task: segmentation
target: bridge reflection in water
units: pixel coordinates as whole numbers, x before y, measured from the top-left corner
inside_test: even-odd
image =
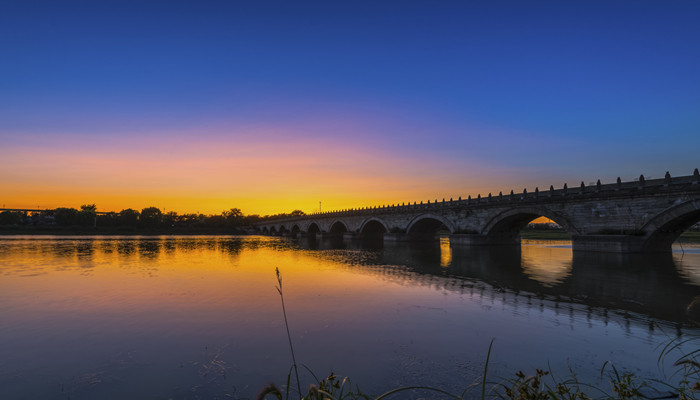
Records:
[[[524,242],[522,246],[476,247],[456,246],[447,239],[419,244],[323,239],[287,239],[250,236],[161,237],[3,238],[0,242],[0,273],[2,280],[1,332],[0,398],[83,398],[182,398],[184,393],[205,398],[222,397],[232,384],[250,387],[238,397],[254,397],[261,386],[284,377],[290,366],[278,294],[274,289],[274,267],[282,270],[295,344],[312,370],[348,374],[370,393],[382,393],[390,387],[424,383],[458,393],[481,374],[490,340],[496,340],[489,370],[495,378],[549,366],[563,377],[571,367],[583,382],[595,382],[605,360],[645,378],[659,379],[658,347],[674,337],[696,335],[693,310],[700,291],[700,247],[679,253],[638,256],[606,253],[573,252],[567,242]],[[214,381],[200,375],[199,366],[211,359],[231,366],[232,374]],[[115,392],[113,382],[133,393]],[[215,350],[202,357],[202,346]],[[671,356],[664,365],[673,372]],[[95,377],[105,381],[95,385]]]
[[[363,268],[375,273],[465,294],[472,294],[476,291],[485,296],[500,296],[504,302],[518,302],[525,298],[529,302],[540,302],[539,307],[567,308],[584,306],[588,315],[596,314],[606,322],[611,318],[648,323],[649,329],[654,329],[654,323],[679,328],[684,325],[696,327],[695,321],[700,320],[700,249],[690,249],[690,254],[668,253],[642,254],[573,252],[569,241],[524,240],[522,247],[480,247],[450,246],[449,238],[444,237],[438,242],[428,242],[412,244],[370,241],[345,241],[335,238],[301,238],[294,241],[302,248],[316,250],[375,250],[377,256],[352,265],[353,268]],[[325,251],[315,253],[319,257],[324,257]]]

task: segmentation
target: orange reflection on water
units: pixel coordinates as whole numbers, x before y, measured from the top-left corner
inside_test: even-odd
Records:
[[[452,262],[452,250],[450,244],[449,237],[440,237],[440,263],[441,267],[446,268],[450,266]]]
[[[562,281],[571,274],[572,269],[573,255],[570,241],[539,241],[522,240],[521,266],[523,271],[528,277],[541,283],[545,286],[554,286]]]
[[[4,250],[0,252],[0,289],[7,307],[4,315],[18,321],[32,319],[39,315],[96,318],[103,318],[108,315],[137,317],[139,324],[155,324],[150,318],[175,320],[182,324],[211,324],[225,315],[229,319],[274,321],[273,325],[281,323],[279,297],[275,289],[275,267],[281,270],[288,308],[298,324],[302,325],[329,311],[327,302],[339,301],[339,309],[348,317],[365,315],[377,300],[377,295],[391,296],[395,285],[367,274],[347,269],[337,260],[319,257],[312,252],[289,248],[286,244],[260,246],[260,241],[279,242],[275,239],[185,238],[100,239],[16,240],[3,242]],[[352,297],[352,305],[344,306],[338,299]]]
[[[685,243],[681,241],[677,241],[673,246],[673,257],[680,274],[695,285],[700,285],[700,243]]]

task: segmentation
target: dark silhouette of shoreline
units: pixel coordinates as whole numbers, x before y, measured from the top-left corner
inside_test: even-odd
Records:
[[[65,207],[44,210],[24,209],[1,209],[0,214],[0,235],[34,235],[153,235],[204,234],[218,235],[225,234],[251,234],[255,232],[254,224],[265,219],[305,215],[298,209],[290,213],[263,216],[257,215],[245,215],[239,208],[232,208],[219,214],[213,214],[164,212],[156,207],[147,207],[141,210],[124,209],[119,212],[98,212],[95,204],[85,204],[78,209]]]

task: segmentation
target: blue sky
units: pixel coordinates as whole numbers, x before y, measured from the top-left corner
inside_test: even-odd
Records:
[[[187,160],[192,143],[232,149],[233,158],[246,149],[257,149],[261,166],[270,154],[280,160],[291,145],[297,154],[317,159],[318,168],[334,169],[334,162],[344,157],[335,175],[307,179],[309,197],[332,197],[338,209],[364,202],[415,196],[413,200],[525,186],[579,181],[629,179],[639,175],[690,174],[700,163],[700,2],[623,1],[343,2],[70,2],[5,1],[0,9],[0,156],[13,162],[0,162],[0,188],[19,203],[29,184],[42,185],[40,168],[18,176],[18,162],[36,163],[43,153],[64,155],[64,160],[107,151],[107,157],[132,162],[137,148],[145,171],[165,173],[160,157],[176,154]],[[396,192],[378,193],[376,185],[362,185],[375,177],[368,171],[348,171],[353,159],[382,170],[397,168],[389,177]],[[53,160],[52,192],[35,190],[38,197],[76,192],[69,169]],[[358,182],[353,192],[374,191],[349,205],[323,188],[340,181]],[[224,182],[246,194],[239,198],[211,187],[198,189],[215,197],[235,202],[255,198],[255,192],[244,190],[249,182],[230,178]],[[105,197],[109,193],[108,180],[121,177],[112,165],[103,171]],[[163,192],[144,193],[144,198],[165,201]],[[279,173],[292,173],[299,158],[295,158]],[[318,155],[326,149],[333,157]]]

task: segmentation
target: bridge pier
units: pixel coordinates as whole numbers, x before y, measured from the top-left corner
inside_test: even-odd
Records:
[[[598,234],[594,235],[573,235],[571,239],[573,252],[619,253],[640,253],[649,252],[662,253],[671,251],[671,246],[650,248],[645,245],[645,236],[631,235]],[[519,239],[512,240],[504,239],[498,240],[479,234],[449,234],[450,244],[461,246],[498,246],[519,245]],[[324,232],[309,233],[304,232],[277,234],[277,236],[285,236],[299,239],[304,238],[319,240],[335,238],[347,241],[354,241],[367,239],[368,235],[358,232],[343,232],[342,236],[336,233]],[[439,240],[438,236],[418,236],[405,233],[385,233],[381,236],[385,243],[397,243],[415,241]]]
[[[383,236],[385,242],[419,242],[434,241],[436,242],[440,240],[440,235],[431,233],[427,234],[421,234],[399,233],[384,233]]]
[[[450,244],[469,245],[471,246],[476,245],[484,245],[488,244],[486,236],[481,235],[477,234],[453,234],[449,236]]]
[[[308,234],[309,236],[315,238],[316,240],[320,240],[324,239],[325,235],[323,232],[313,232]]]
[[[644,246],[644,238],[640,236],[626,235],[574,235],[572,238],[572,251],[579,252],[625,253],[637,253],[651,251]],[[519,240],[503,240],[499,241],[479,234],[454,234],[450,236],[450,244],[473,246],[497,245],[519,245]],[[656,251],[671,251],[670,245],[667,249],[663,248]]]
[[[402,233],[384,233],[383,236],[385,242],[405,242],[410,240],[410,238],[408,234]]]
[[[624,253],[635,253],[644,252],[644,238],[640,236],[626,235],[572,235],[572,251]],[[670,247],[666,251],[672,251]]]
[[[317,240],[341,239],[345,238],[344,237],[343,235],[337,233],[329,232],[318,232],[314,233],[307,234],[309,238],[314,238]]]
[[[358,240],[362,238],[362,234],[358,232],[343,232],[343,240]]]
[[[578,252],[630,253],[637,253],[651,251],[644,246],[644,237],[631,235],[572,235],[572,250]],[[519,240],[495,240],[479,234],[452,234],[450,237],[450,244],[474,246],[495,245],[519,245]],[[655,252],[671,251],[670,245],[668,248],[660,248]]]

